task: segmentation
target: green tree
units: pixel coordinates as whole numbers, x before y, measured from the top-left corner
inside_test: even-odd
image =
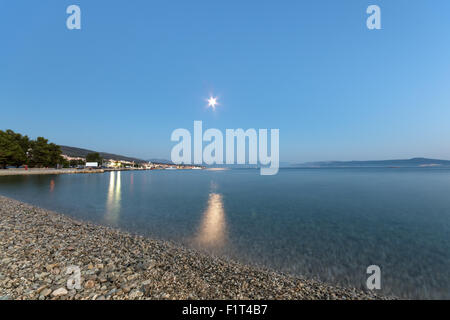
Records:
[[[77,166],[81,166],[85,165],[85,162],[82,160],[70,160],[69,163],[70,166],[73,167]]]
[[[30,162],[33,166],[38,167],[44,167],[49,166],[50,162],[50,150],[48,146],[48,140],[42,137],[38,137],[35,141],[32,141],[31,148],[31,158]]]
[[[13,140],[17,142],[25,153],[26,153],[29,151],[31,144],[29,137],[25,135],[26,136],[22,136],[20,133],[16,133],[12,130],[8,129],[6,132]]]
[[[5,132],[0,130],[0,164],[2,168],[6,168],[7,165],[12,165],[19,166],[25,163],[27,159],[26,154],[17,141],[14,136],[9,133],[10,132]]]
[[[28,136],[24,136],[11,130],[1,131],[0,129],[0,165],[4,168],[8,165],[12,165],[19,166],[25,164],[29,164],[33,166],[39,167],[56,166],[64,163],[64,159],[61,154],[62,154],[60,147],[53,143],[48,143],[48,140],[42,137],[38,137],[35,141],[29,139]]]
[[[63,164],[64,160],[64,159],[61,154],[62,154],[60,146],[57,145],[53,143],[51,143],[47,145],[49,157],[49,161],[48,166],[56,167],[57,165],[62,164]]]
[[[93,152],[95,153],[91,153],[87,154],[86,158],[86,162],[97,162],[100,166],[102,162],[102,159],[99,153],[97,152]]]
[[[61,166],[62,164],[63,168],[69,168],[70,166],[70,161],[67,160],[63,158],[62,159]]]

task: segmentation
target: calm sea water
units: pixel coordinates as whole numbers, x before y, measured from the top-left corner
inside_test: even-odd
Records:
[[[364,288],[367,277],[366,268],[373,264],[380,266],[382,293],[407,298],[450,298],[450,170],[426,168],[397,169],[379,168],[352,169],[281,169],[277,176],[260,176],[258,170],[194,171],[141,171],[94,174],[25,176],[0,177],[0,194],[66,214],[73,217],[115,227],[143,235],[177,242],[218,255],[310,278],[317,278],[331,283]]]

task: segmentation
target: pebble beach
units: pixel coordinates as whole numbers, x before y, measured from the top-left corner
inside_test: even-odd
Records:
[[[64,215],[0,196],[0,300],[16,299],[51,300],[65,299],[87,300],[160,299],[385,299],[371,292],[365,292],[352,288],[335,287],[318,281],[294,277],[216,257],[169,242],[146,238],[110,228],[76,220]],[[67,273],[75,267],[80,271],[80,288],[74,288],[67,282],[72,275]]]

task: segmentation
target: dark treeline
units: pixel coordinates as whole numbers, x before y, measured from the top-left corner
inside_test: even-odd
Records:
[[[0,168],[6,168],[6,166],[14,166],[18,167],[23,165],[27,165],[31,167],[47,167],[68,166],[69,164],[62,156],[60,147],[53,143],[49,143],[47,139],[39,137],[35,140],[30,139],[27,135],[24,136],[11,130],[4,131],[0,130]]]

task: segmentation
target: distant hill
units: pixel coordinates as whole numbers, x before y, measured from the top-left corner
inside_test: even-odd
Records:
[[[148,159],[147,162],[157,163],[164,164],[175,164],[171,161],[166,159]]]
[[[67,146],[60,145],[62,153],[68,156],[73,157],[81,157],[85,158],[87,154],[95,152],[98,152],[103,159],[110,159],[126,161],[133,161],[136,163],[143,163],[148,161],[146,161],[141,159],[120,155],[103,152],[101,152],[85,149]]]
[[[450,161],[448,160],[431,159],[425,158],[411,158],[413,159],[395,160],[385,160],[363,161],[333,161],[311,162],[304,163],[292,165],[294,167],[421,167],[444,166],[450,166]]]

